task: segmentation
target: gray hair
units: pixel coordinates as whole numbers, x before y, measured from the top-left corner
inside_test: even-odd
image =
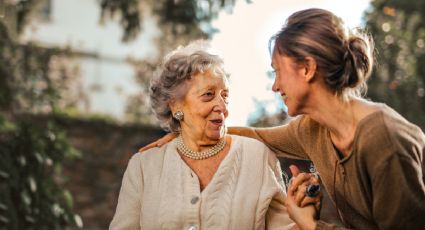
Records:
[[[151,81],[149,93],[152,109],[157,118],[160,122],[161,127],[168,131],[175,132],[179,132],[180,128],[180,122],[174,118],[170,106],[170,102],[174,100],[182,100],[187,93],[188,89],[188,83],[195,74],[211,71],[214,75],[219,76],[227,77],[224,70],[223,60],[218,56],[214,55],[207,51],[209,47],[205,42],[201,41],[191,42],[187,47],[180,47],[165,56],[157,74]]]

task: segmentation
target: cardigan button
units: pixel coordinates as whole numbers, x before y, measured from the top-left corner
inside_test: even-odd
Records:
[[[196,226],[192,225],[190,225],[188,229],[189,230],[197,230]]]
[[[190,202],[192,203],[190,204],[196,204],[198,202],[199,198],[199,197],[196,196],[192,198]]]

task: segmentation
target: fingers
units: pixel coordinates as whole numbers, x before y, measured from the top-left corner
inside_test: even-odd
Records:
[[[297,206],[302,207],[301,204],[304,199],[305,199],[306,195],[305,196],[305,191],[307,187],[305,183],[304,183],[299,186],[298,187],[295,194],[294,199],[295,197],[295,204],[296,202]]]
[[[152,143],[151,143],[139,149],[138,152],[141,153],[147,150],[158,146],[157,145],[156,143],[158,142],[154,142]]]
[[[303,207],[304,207],[308,205],[315,205],[321,201],[321,197],[317,196],[319,197],[312,197],[304,196],[302,200],[300,201],[300,205],[298,206]]]
[[[300,173],[300,171],[298,167],[294,165],[290,165],[289,168],[294,178],[295,177]]]
[[[171,141],[178,136],[177,135],[176,133],[168,133],[168,134],[163,137],[164,138],[159,139],[157,144],[158,144],[157,146],[159,147]]]
[[[315,202],[314,208],[315,206],[315,209],[318,215],[320,216],[321,209],[322,205],[321,207],[321,201],[320,201],[316,203]]]
[[[296,208],[295,199],[294,201],[294,196],[288,194],[288,195],[285,200],[285,203],[284,204],[288,211],[291,212],[291,211],[295,206]]]
[[[292,178],[292,182],[290,184],[288,189],[288,193],[294,194],[298,188],[300,186],[305,182],[309,182],[309,181],[312,176],[311,174],[303,173],[299,173],[297,176]]]
[[[177,134],[173,133],[168,133],[168,134],[152,143],[149,144],[141,148],[140,148],[138,152],[140,152],[140,153],[152,148],[159,147],[160,147],[165,144],[169,142],[175,138],[176,138]]]
[[[305,182],[297,188],[297,189],[294,196],[295,200],[295,203],[300,207],[305,207],[305,206],[310,204],[315,205],[316,203],[321,201],[322,197],[322,193],[318,192],[318,193],[316,196],[312,197],[307,195],[306,191],[307,189],[311,184]]]
[[[320,179],[318,175],[314,173],[311,173],[312,177],[311,175],[310,182],[312,184],[320,184]]]
[[[306,193],[308,187],[314,185],[320,186],[319,181],[317,177],[310,173],[299,173],[298,171],[298,175],[292,178],[288,189],[288,196],[292,197],[294,201],[293,203],[297,205],[299,207],[305,207],[309,205],[315,205],[320,206],[320,202],[323,195],[319,192],[320,193],[316,196],[312,197],[307,196]],[[290,170],[293,171],[296,175],[297,168],[295,167]]]

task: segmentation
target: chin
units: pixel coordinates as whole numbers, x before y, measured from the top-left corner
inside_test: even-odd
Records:
[[[221,129],[216,131],[211,132],[207,135],[210,139],[214,140],[218,140],[224,137],[225,135],[225,129]]]
[[[295,109],[288,106],[288,109],[287,114],[292,117],[294,117],[300,114],[300,113],[299,109],[295,108]]]
[[[287,114],[291,117],[293,117],[297,115],[295,112],[288,111]]]

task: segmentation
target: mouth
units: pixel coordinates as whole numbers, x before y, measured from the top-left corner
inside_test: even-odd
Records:
[[[281,93],[281,96],[284,101],[287,97],[288,96],[284,93]]]
[[[224,124],[224,120],[222,119],[212,119],[214,120],[210,120],[210,122],[218,126],[220,126]]]

